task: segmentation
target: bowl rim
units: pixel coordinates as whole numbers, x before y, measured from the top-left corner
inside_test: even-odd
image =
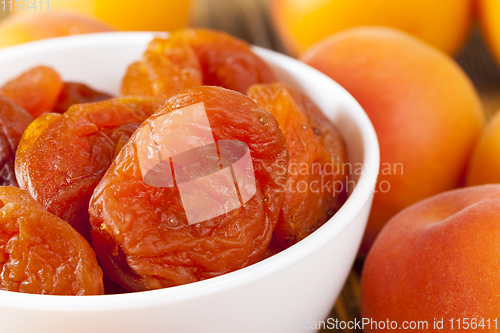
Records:
[[[367,115],[358,102],[343,88],[333,80],[315,69],[295,59],[271,50],[253,46],[253,50],[266,61],[277,63],[281,66],[311,72],[317,81],[337,86],[348,98],[349,111],[359,129],[363,148],[363,164],[358,182],[348,199],[340,209],[319,229],[297,244],[271,257],[244,268],[213,278],[193,283],[169,288],[139,292],[110,295],[70,296],[29,294],[0,290],[0,308],[20,309],[47,312],[80,312],[113,311],[151,307],[187,301],[207,296],[222,290],[226,291],[264,278],[305,258],[324,246],[342,232],[356,217],[364,206],[371,201],[379,170],[380,154],[378,140],[373,126]],[[92,46],[128,43],[145,43],[153,38],[166,33],[150,32],[108,32],[52,38],[9,47],[0,50],[0,62],[28,53],[39,52],[40,48],[45,52],[62,50],[73,47]]]

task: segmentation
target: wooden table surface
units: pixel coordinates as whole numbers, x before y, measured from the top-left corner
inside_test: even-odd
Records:
[[[286,53],[275,32],[269,14],[269,0],[192,0],[192,11],[191,26],[200,27],[208,27],[225,31],[256,45]],[[455,58],[460,65],[470,77],[480,94],[487,116],[491,117],[500,107],[500,67],[494,60],[488,50],[481,36],[479,29],[475,26],[467,43]],[[330,317],[345,321],[360,318],[359,311],[359,274],[362,263],[357,262],[335,306],[332,310]],[[0,20],[8,14],[0,11]],[[333,330],[339,332],[358,332],[347,330]],[[333,332],[326,330],[321,332]]]

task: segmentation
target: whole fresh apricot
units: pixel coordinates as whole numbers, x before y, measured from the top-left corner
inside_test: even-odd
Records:
[[[380,234],[369,253],[364,265],[361,284],[361,314],[367,324],[363,326],[364,333],[402,331],[405,326],[414,325],[414,329],[424,332],[499,332],[498,315],[500,311],[500,262],[498,252],[500,245],[500,185],[485,185],[446,192],[420,202],[404,210],[389,221]]]
[[[180,29],[186,26],[189,18],[190,0],[144,0],[140,1],[128,0],[50,0],[50,11],[57,10],[63,10],[72,11],[87,15],[98,19],[120,30],[169,31]],[[11,12],[18,14],[43,10],[48,10],[44,7],[32,8],[31,6],[27,11],[23,10]],[[46,1],[42,1],[44,6]]]
[[[496,183],[500,183],[500,112],[497,112],[493,118],[491,119],[482,136],[475,147],[469,162],[466,175],[466,186]]]
[[[301,59],[333,78],[357,99],[372,121],[379,139],[381,154],[381,167],[372,210],[359,255],[364,255],[383,226],[391,217],[404,208],[425,198],[456,187],[472,150],[481,133],[484,116],[479,97],[468,77],[450,57],[407,34],[394,29],[378,27],[352,28],[337,34],[315,45]]]
[[[500,1],[496,0],[478,0],[478,15],[480,24],[484,35],[488,45],[490,49],[496,58],[499,63],[500,61]]]
[[[31,13],[24,15],[18,15],[10,16],[0,23],[0,48],[42,39],[79,34],[100,32],[113,31],[114,29],[99,20],[76,13],[56,11],[44,11],[46,12]]]
[[[467,37],[470,27],[473,9],[471,0],[356,0],[310,0],[306,1],[288,0],[272,0],[271,5],[273,22],[282,40],[289,52],[298,56],[316,42],[332,34],[348,28],[359,26],[384,26],[396,28],[411,34],[442,50],[447,53],[454,54],[462,45]],[[489,2],[499,2],[494,0]]]

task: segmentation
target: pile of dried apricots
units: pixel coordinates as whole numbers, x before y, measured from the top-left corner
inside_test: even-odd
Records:
[[[346,180],[340,165],[346,162],[344,143],[337,129],[307,96],[279,82],[265,62],[252,52],[248,44],[224,33],[199,29],[185,29],[151,41],[141,59],[129,66],[122,81],[120,97],[113,97],[80,83],[64,82],[56,70],[38,65],[0,87],[0,162],[0,290],[45,294],[81,295],[139,291],[175,286],[210,278],[256,263],[300,241],[326,222],[340,207],[347,197],[342,185]],[[195,206],[212,207],[209,200],[223,200],[222,213],[213,208],[192,211]],[[317,166],[316,172],[291,172],[289,165]],[[313,191],[308,185],[326,178],[331,185]],[[229,188],[238,188],[236,204],[231,203]],[[327,172],[328,163],[335,163],[337,172]],[[251,157],[243,166],[244,154]],[[232,186],[223,188],[228,179]],[[149,166],[147,177],[142,171]]]

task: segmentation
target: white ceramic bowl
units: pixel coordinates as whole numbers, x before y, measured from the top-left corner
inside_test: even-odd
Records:
[[[270,258],[246,268],[212,279],[167,289],[116,295],[94,296],[59,296],[37,295],[0,291],[0,333],[114,333],[153,333],[212,332],[265,333],[294,332],[325,319],[339,294],[354,261],[365,227],[371,204],[379,166],[379,149],[375,132],[367,116],[357,102],[342,88],[328,77],[302,63],[280,54],[256,47],[255,52],[265,60],[282,80],[301,90],[314,100],[329,118],[338,125],[346,142],[350,163],[361,168],[361,175],[353,177],[357,184],[346,203],[328,222],[307,238],[290,248]],[[55,67],[66,80],[83,82],[106,92],[117,94],[120,82],[127,66],[141,56],[147,43],[153,38],[153,33],[107,33],[59,38],[12,47],[0,51],[0,84],[33,66],[43,64]]]

